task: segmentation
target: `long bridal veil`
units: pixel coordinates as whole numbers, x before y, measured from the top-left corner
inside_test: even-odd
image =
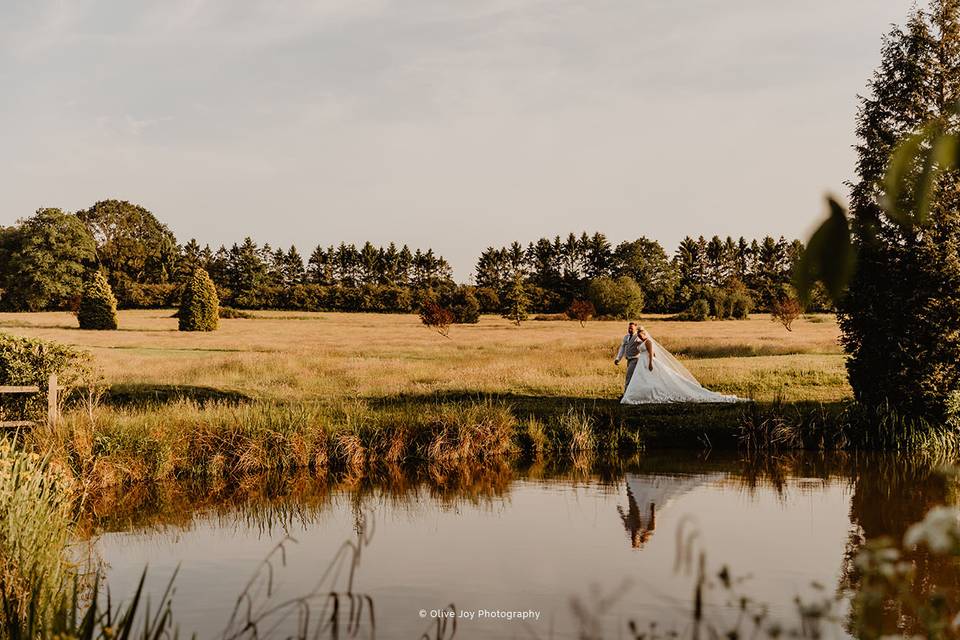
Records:
[[[645,335],[652,343],[654,355],[653,368],[648,366],[645,353],[641,352],[639,362],[621,399],[622,404],[647,404],[697,402],[721,402],[728,403],[741,401],[736,396],[721,394],[704,388],[688,369],[646,331]]]
[[[655,359],[660,366],[664,366],[670,369],[678,375],[695,384],[700,385],[699,382],[687,368],[655,339],[647,331],[647,334],[654,346]]]

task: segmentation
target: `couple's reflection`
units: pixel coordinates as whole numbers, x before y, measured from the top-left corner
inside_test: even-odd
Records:
[[[680,475],[626,474],[625,481],[627,492],[628,505],[626,510],[621,506],[617,507],[621,519],[628,534],[631,546],[638,549],[643,547],[651,537],[656,528],[657,514],[683,495],[698,487],[723,478],[725,474],[719,473],[712,474]]]

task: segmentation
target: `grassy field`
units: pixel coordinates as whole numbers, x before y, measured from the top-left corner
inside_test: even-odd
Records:
[[[831,415],[849,395],[834,319],[825,316],[799,320],[791,333],[762,315],[743,321],[691,323],[644,317],[643,323],[710,388],[761,401],[755,405],[686,405],[623,407],[618,403],[625,368],[612,362],[625,322],[529,321],[519,328],[497,317],[484,317],[478,325],[454,326],[448,339],[422,326],[416,316],[261,312],[252,318],[223,320],[219,332],[181,334],[169,310],[121,311],[119,331],[80,331],[69,313],[0,314],[0,330],[70,344],[91,352],[108,388],[100,403],[73,406],[58,425],[37,427],[25,435],[27,446],[88,487],[101,488],[137,481],[193,476],[233,477],[270,470],[309,470],[366,476],[413,464],[423,464],[445,477],[516,457],[560,458],[587,468],[597,456],[658,446],[765,446],[774,441],[799,446],[784,422],[833,425]]]
[[[211,333],[180,333],[170,310],[121,311],[119,332],[95,332],[77,330],[74,316],[66,313],[0,314],[0,330],[74,345],[91,351],[110,386],[133,393],[176,386],[215,388],[259,399],[329,401],[352,398],[373,399],[403,396],[474,394],[590,399],[616,399],[622,386],[623,365],[617,370],[611,361],[626,323],[596,322],[528,321],[519,328],[497,317],[484,317],[478,325],[454,326],[449,340],[423,327],[415,315],[259,312],[254,319],[222,319],[221,330]],[[849,397],[836,324],[831,315],[798,320],[790,333],[761,314],[744,321],[679,322],[653,317],[641,319],[656,338],[682,359],[706,387],[759,400],[833,401]]]

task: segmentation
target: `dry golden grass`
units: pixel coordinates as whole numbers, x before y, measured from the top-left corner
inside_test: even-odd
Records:
[[[237,391],[261,399],[341,401],[351,398],[378,398],[401,394],[478,393],[607,399],[619,397],[624,367],[615,368],[611,361],[626,323],[618,322],[588,322],[584,328],[575,322],[528,321],[518,328],[498,317],[484,317],[478,325],[453,326],[449,340],[425,328],[414,315],[258,312],[254,319],[222,319],[220,331],[209,333],[181,333],[170,310],[120,311],[120,331],[80,331],[69,313],[0,314],[0,330],[74,345],[91,351],[110,385],[175,385],[202,386]],[[797,320],[791,333],[761,314],[745,321],[679,322],[651,316],[642,320],[656,338],[685,361],[707,387],[764,400],[770,399],[831,401],[849,397],[836,323],[828,316]]]

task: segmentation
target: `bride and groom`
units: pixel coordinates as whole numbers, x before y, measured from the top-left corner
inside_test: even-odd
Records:
[[[685,402],[718,402],[731,403],[741,400],[735,396],[721,394],[705,389],[688,370],[657,342],[652,337],[646,329],[634,322],[629,322],[627,335],[623,339],[613,364],[618,365],[622,359],[626,359],[626,379],[621,404],[639,404]]]

